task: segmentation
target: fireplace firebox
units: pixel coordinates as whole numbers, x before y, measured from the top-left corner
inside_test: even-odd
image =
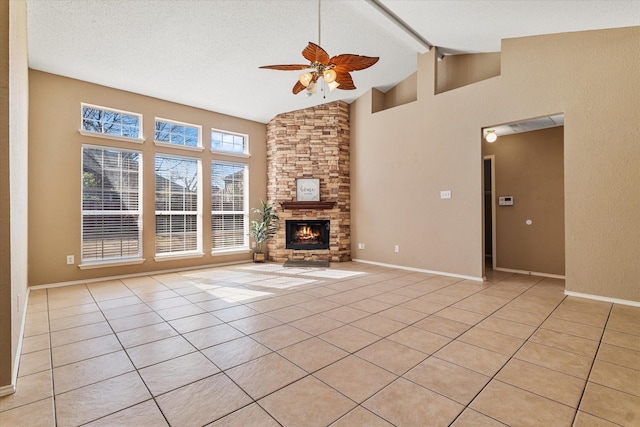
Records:
[[[329,249],[330,220],[286,220],[286,249],[303,250]]]

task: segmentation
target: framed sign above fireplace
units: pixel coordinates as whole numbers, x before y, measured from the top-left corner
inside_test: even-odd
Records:
[[[297,188],[297,201],[320,201],[320,183],[318,178],[305,178],[296,180]]]

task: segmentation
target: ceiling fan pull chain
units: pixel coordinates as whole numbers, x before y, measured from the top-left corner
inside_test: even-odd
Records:
[[[318,0],[318,45],[320,46],[322,45],[321,40],[321,0]]]

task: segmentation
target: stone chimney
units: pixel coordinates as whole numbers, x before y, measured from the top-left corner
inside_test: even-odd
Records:
[[[349,143],[350,139],[349,116],[349,105],[341,101],[335,101],[330,103],[278,115],[267,124],[267,170],[268,180],[267,197],[269,202],[274,204],[276,212],[280,218],[280,225],[276,236],[268,242],[268,256],[270,260],[280,262],[289,260],[342,262],[351,260],[350,221],[350,178]],[[329,250],[298,250],[286,249],[285,228],[285,221],[290,219],[311,220],[330,220]],[[297,204],[297,192],[296,181],[300,178],[318,178],[320,183],[320,203],[307,202],[303,205]]]

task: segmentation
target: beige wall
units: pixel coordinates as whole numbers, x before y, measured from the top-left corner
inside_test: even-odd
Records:
[[[251,253],[221,256],[211,256],[210,165],[212,158],[249,164],[249,200],[251,206],[257,206],[259,199],[266,197],[266,125],[144,96],[37,71],[30,70],[30,81],[29,232],[29,283],[34,285],[74,281],[107,276],[114,276],[247,260],[251,259]],[[143,257],[146,261],[140,265],[80,270],[77,265],[80,259],[81,219],[80,210],[81,144],[106,145],[141,150],[143,158]],[[155,152],[160,152],[202,158],[204,190],[203,205],[203,244],[204,258],[155,262],[154,174],[153,165]],[[81,102],[143,114],[143,135],[146,139],[143,145],[79,135]],[[173,148],[159,148],[153,142],[155,117],[202,125],[204,152],[200,153]],[[210,128],[215,128],[248,134],[251,157],[247,159],[230,156],[213,155],[210,151]],[[76,265],[66,265],[66,255],[75,255]]]
[[[446,56],[443,60],[437,62],[437,68],[436,93],[440,93],[501,75],[500,74],[500,52],[494,53],[466,54]]]
[[[564,155],[565,243],[566,290],[575,292],[640,302],[640,228],[637,223],[640,206],[640,171],[637,160],[640,156],[639,102],[640,27],[628,28],[541,36],[503,40],[501,57],[501,76],[435,95],[435,61],[434,50],[418,57],[418,101],[372,114],[371,92],[352,103],[352,254],[354,258],[479,278],[483,276],[482,177],[481,128],[556,113],[565,113]],[[440,190],[452,190],[452,199],[439,199]],[[357,250],[357,242],[366,242],[366,250]],[[395,244],[401,245],[399,254],[393,250]]]
[[[18,348],[27,292],[27,219],[25,214],[27,210],[27,165],[28,81],[26,15],[26,5],[24,1],[0,2],[0,217],[0,396],[13,390],[11,383],[16,374],[17,367],[14,363]]]
[[[383,94],[383,93],[374,89],[377,92],[380,99],[379,102],[374,102],[373,108],[372,112],[376,112],[395,107],[412,102],[417,101],[417,73],[412,73],[410,76]]]
[[[496,239],[495,244],[497,267],[544,274],[565,275],[564,216],[563,127],[554,128],[499,137],[495,143],[482,142],[484,156],[493,155],[495,171],[495,189]],[[498,206],[499,196],[514,196],[514,206]],[[532,220],[531,226],[526,224],[526,220]]]

